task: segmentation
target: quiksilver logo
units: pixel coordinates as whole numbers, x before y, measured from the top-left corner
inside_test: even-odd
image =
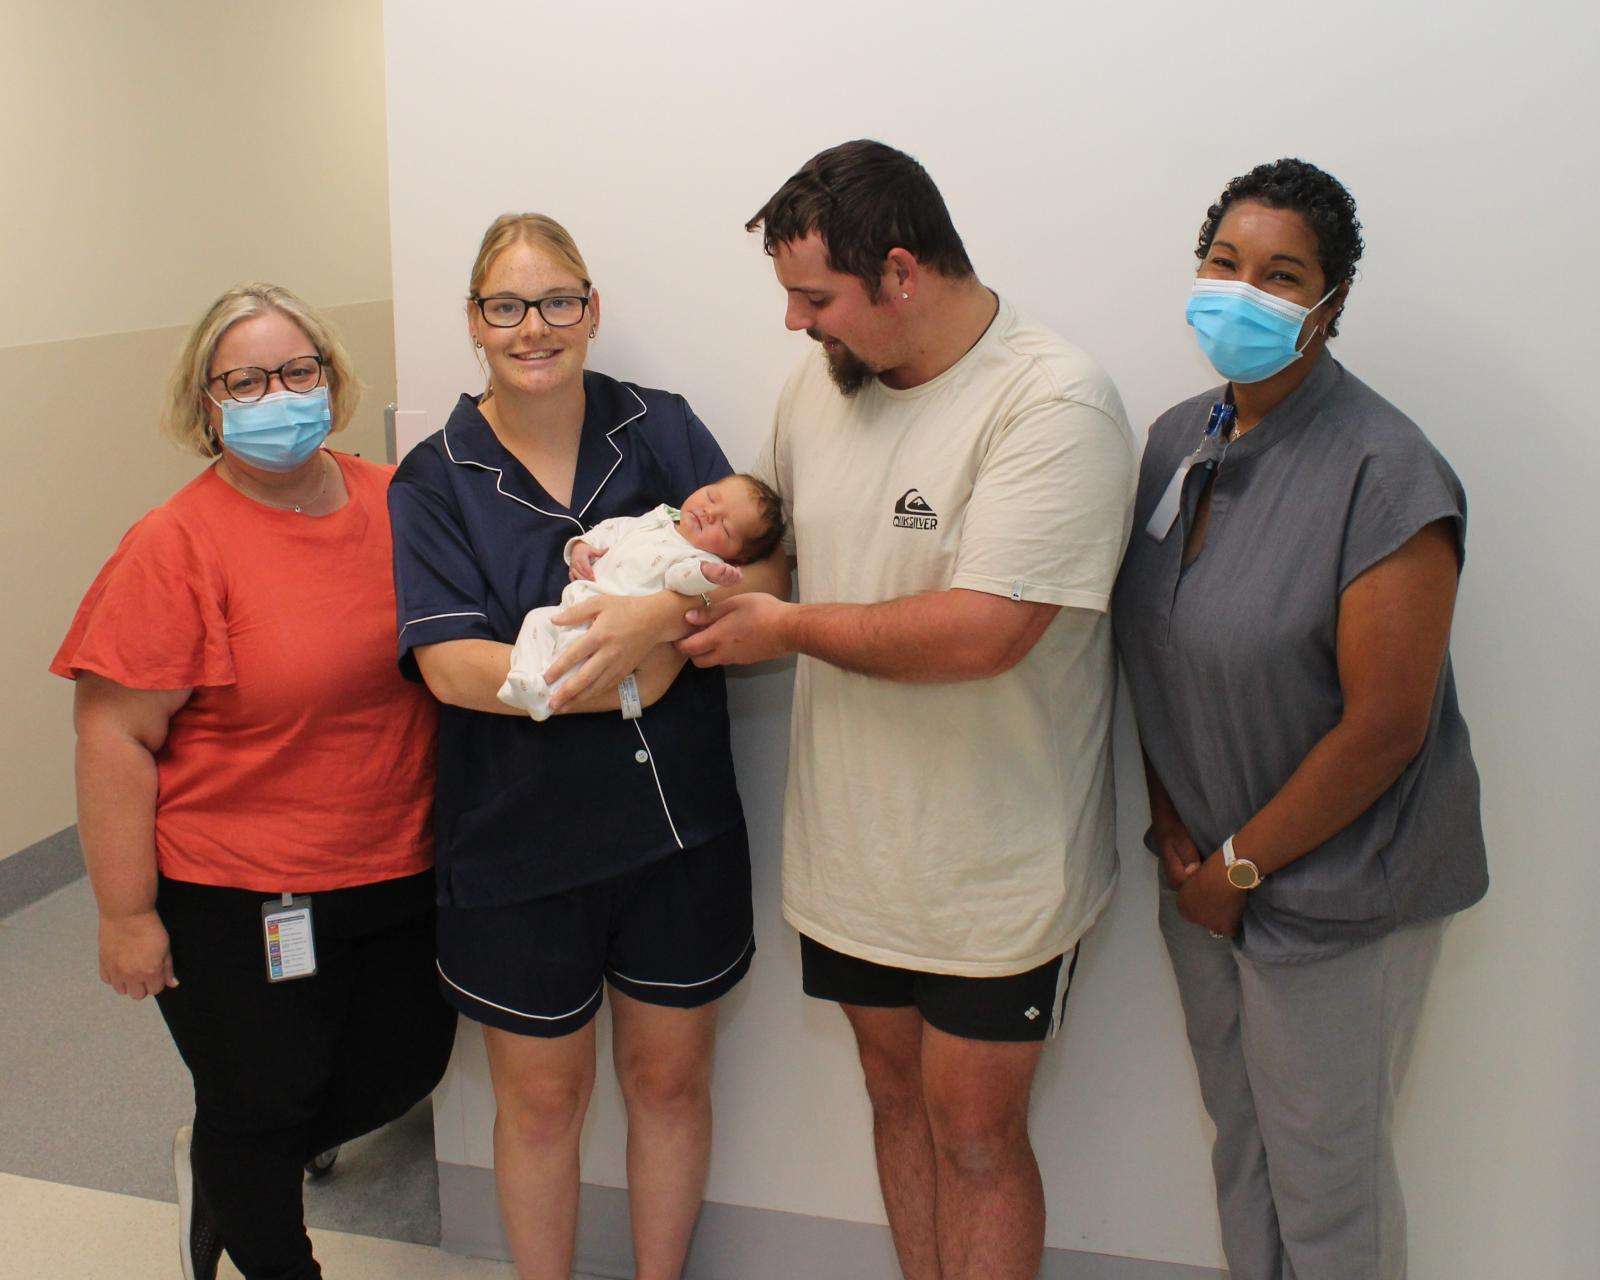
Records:
[[[937,514],[922,496],[915,487],[906,491],[895,504],[893,518],[894,527],[931,530],[937,528],[938,520]]]

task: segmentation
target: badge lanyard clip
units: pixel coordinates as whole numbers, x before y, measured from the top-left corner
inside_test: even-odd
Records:
[[[1226,401],[1219,401],[1212,406],[1202,440],[1193,452],[1181,461],[1145,527],[1147,535],[1158,542],[1164,541],[1178,518],[1184,484],[1189,473],[1196,466],[1209,465],[1220,460],[1227,450],[1229,432],[1235,418],[1235,405]]]

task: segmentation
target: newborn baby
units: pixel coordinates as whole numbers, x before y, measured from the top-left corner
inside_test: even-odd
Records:
[[[588,626],[560,626],[551,621],[558,612],[599,595],[647,596],[664,589],[691,596],[740,582],[740,565],[765,558],[783,537],[784,525],[779,496],[756,477],[739,474],[698,489],[685,500],[681,510],[662,504],[643,516],[610,518],[565,544],[564,559],[578,571],[592,567],[593,582],[577,576],[562,592],[561,605],[542,607],[528,612],[513,648],[509,673],[497,694],[501,702],[525,710],[538,722],[550,717],[549,696],[562,680],[548,686],[542,676],[556,655]]]

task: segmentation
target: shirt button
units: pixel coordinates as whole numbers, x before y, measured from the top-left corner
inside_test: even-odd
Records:
[[[635,751],[634,758],[637,763],[645,763],[650,759],[647,750],[641,748]]]

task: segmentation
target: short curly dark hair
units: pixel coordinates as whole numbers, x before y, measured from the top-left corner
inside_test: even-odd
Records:
[[[1199,234],[1196,257],[1205,260],[1225,213],[1236,203],[1253,201],[1274,209],[1292,210],[1304,216],[1317,240],[1319,260],[1328,289],[1353,282],[1364,245],[1354,199],[1343,185],[1328,172],[1297,158],[1285,158],[1256,166],[1249,173],[1233,178],[1208,210]],[[1343,302],[1327,327],[1329,337],[1336,335]]]

